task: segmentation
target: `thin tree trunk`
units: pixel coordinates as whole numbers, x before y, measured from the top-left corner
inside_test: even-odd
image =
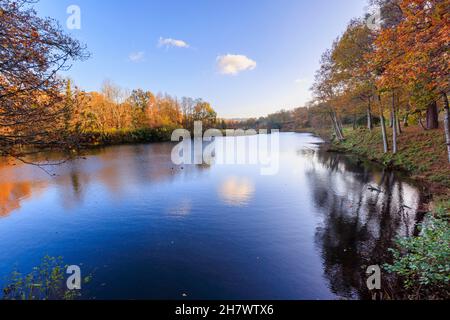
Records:
[[[399,111],[397,108],[395,117],[396,121],[397,131],[399,135],[403,133],[403,131],[401,127],[401,123],[399,115]]]
[[[442,93],[443,100],[444,104],[444,128],[446,139],[447,148],[449,160],[449,164],[450,162],[450,114],[448,97],[446,93]]]
[[[393,128],[394,122],[394,116],[392,111],[392,107],[390,110],[390,116],[389,127],[392,128]]]
[[[338,125],[338,127],[342,136],[343,136],[343,127],[342,122],[338,114],[334,111],[334,114],[336,121]]]
[[[342,141],[339,131],[338,125],[337,124],[332,111],[330,111],[329,115],[332,122],[332,123],[336,138],[340,141]]]
[[[334,120],[336,126],[339,139],[339,140],[343,141],[344,139],[343,133],[338,120],[336,115],[334,112],[333,116]]]
[[[369,131],[372,131],[373,127],[372,117],[371,108],[371,100],[370,96],[368,100],[367,117],[367,123]]]
[[[395,102],[395,91],[393,91],[392,94],[392,105],[391,109],[393,126],[392,125],[393,133],[393,148],[392,153],[395,154],[397,153],[397,134],[398,136],[397,127]]]
[[[397,131],[398,135],[402,134],[402,131],[400,117],[400,93],[396,98],[395,116],[394,116],[396,127],[397,125]]]
[[[384,149],[384,153],[388,153],[389,149],[389,147],[386,130],[386,125],[384,116],[383,111],[382,103],[380,95],[378,95],[378,99],[380,115],[380,122],[382,131],[383,145]]]
[[[408,126],[409,128],[409,112],[407,112],[404,117],[403,120],[403,127],[407,128]]]
[[[332,109],[332,116],[334,123],[336,127],[338,138],[338,139],[342,141],[345,140],[344,137],[342,129],[342,127],[339,122],[337,115],[334,109]]]
[[[357,123],[357,117],[355,113],[353,116],[353,130],[356,130],[357,125],[356,121]]]
[[[421,128],[425,131],[427,130],[427,129],[423,123],[422,115],[421,112],[419,112],[418,121]]]
[[[439,128],[438,111],[437,102],[434,102],[430,104],[427,109],[427,116],[426,114],[427,122],[427,129],[429,130],[433,129],[437,129]]]
[[[409,101],[406,105],[406,110],[405,115],[403,119],[403,127],[407,128],[408,126],[409,128],[409,119],[411,112],[411,108],[412,110],[411,105]]]
[[[337,115],[337,119],[339,124],[340,132],[342,139],[343,140],[345,140],[344,131],[343,125],[340,117],[338,116],[340,115]]]

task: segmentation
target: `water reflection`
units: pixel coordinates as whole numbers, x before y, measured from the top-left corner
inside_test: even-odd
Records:
[[[12,167],[10,159],[0,159],[0,217],[5,216],[20,208],[23,201],[33,197],[49,188],[54,188],[58,193],[62,206],[66,209],[72,209],[83,204],[86,193],[91,187],[95,188],[99,187],[106,188],[107,192],[116,199],[120,199],[130,190],[130,186],[143,184],[148,185],[153,185],[165,182],[170,182],[177,178],[190,177],[194,180],[203,170],[207,170],[209,166],[177,166],[172,164],[170,160],[170,153],[173,145],[169,143],[150,145],[137,145],[95,149],[87,151],[84,157],[72,160],[56,166],[47,166],[45,171],[37,167],[17,162]],[[32,161],[56,161],[61,155],[56,154],[41,156],[33,155]],[[182,212],[188,212],[188,205],[184,203]]]
[[[370,298],[366,285],[366,268],[371,265],[381,265],[389,261],[388,248],[392,248],[394,239],[399,236],[408,236],[413,233],[416,222],[416,212],[420,202],[420,196],[416,189],[398,179],[393,172],[370,170],[370,165],[365,165],[348,157],[338,154],[318,151],[310,154],[311,166],[307,172],[308,182],[313,193],[312,199],[317,207],[322,219],[322,224],[316,229],[315,243],[321,250],[325,276],[329,282],[331,290],[340,297],[353,299],[358,298],[366,299]],[[385,281],[385,285],[391,286],[393,282],[389,283]]]
[[[192,206],[193,208],[192,201],[189,199],[183,199],[177,202],[176,202],[174,206],[170,207],[168,210],[168,214],[173,217],[185,217],[191,213],[192,211]]]
[[[249,178],[245,177],[241,177],[231,176],[226,179],[219,187],[219,195],[222,201],[226,204],[230,206],[234,206],[239,207],[248,205],[253,196],[255,192],[255,186],[253,182]]]
[[[25,178],[22,174],[26,166],[21,163],[16,163],[12,165],[10,159],[3,159],[3,162],[0,161],[0,218],[8,216],[12,212],[21,208],[23,202],[31,197],[32,195],[36,196],[45,188],[45,184],[38,181],[33,181],[32,177]]]
[[[0,216],[7,216],[11,212],[20,208],[21,206],[21,201],[26,198],[28,198],[31,194],[31,184],[28,182],[14,183],[2,182],[0,185]]]
[[[34,167],[17,164],[0,166],[0,233],[0,288],[2,275],[8,274],[16,264],[29,269],[38,264],[43,255],[64,256],[68,262],[101,269],[96,272],[93,295],[100,299],[177,299],[185,291],[193,299],[308,299],[367,298],[365,266],[385,263],[393,240],[397,235],[409,235],[415,232],[416,211],[421,200],[418,191],[411,185],[392,173],[341,155],[323,152],[314,143],[321,141],[309,135],[297,134],[280,134],[280,172],[273,176],[262,176],[258,166],[219,165],[197,165],[175,166],[171,161],[172,144],[134,145],[91,150],[85,156],[51,169],[52,176]]]

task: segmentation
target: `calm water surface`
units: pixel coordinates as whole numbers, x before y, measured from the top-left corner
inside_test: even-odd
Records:
[[[159,144],[113,147],[90,151],[86,157],[52,169],[54,178],[32,166],[0,164],[0,276],[6,276],[15,268],[28,273],[45,255],[63,256],[66,263],[81,265],[82,271],[94,273],[93,281],[86,290],[86,298],[109,299],[182,299],[185,293],[188,299],[356,299],[368,297],[364,275],[365,267],[386,262],[387,251],[395,237],[413,233],[420,196],[417,189],[393,174],[341,155],[323,152],[317,144],[321,140],[308,134],[281,134],[280,172],[272,176],[261,176],[259,166],[173,166],[170,156],[173,144]],[[382,193],[370,191],[369,186],[380,188]],[[4,284],[4,277],[0,277],[0,285]],[[404,204],[410,209],[400,210]]]

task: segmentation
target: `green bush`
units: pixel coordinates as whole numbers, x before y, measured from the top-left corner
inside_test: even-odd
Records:
[[[409,298],[416,299],[422,298],[435,299],[448,299],[450,296],[449,288],[450,276],[450,232],[447,218],[445,210],[439,209],[437,218],[431,215],[427,216],[425,222],[421,225],[419,237],[403,238],[397,240],[397,248],[390,250],[393,255],[394,261],[392,265],[386,264],[384,267],[388,272],[397,274],[402,280]]]

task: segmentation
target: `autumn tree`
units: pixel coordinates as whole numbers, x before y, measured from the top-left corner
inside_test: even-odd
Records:
[[[209,128],[216,124],[217,114],[212,107],[208,102],[200,101],[198,101],[194,109],[194,120],[203,122],[203,127],[205,128]]]
[[[445,116],[444,127],[450,162],[450,139],[448,98],[449,84],[448,70],[450,70],[450,60],[448,55],[450,42],[449,37],[450,32],[449,21],[449,3],[445,0],[400,0],[399,5],[403,14],[403,18],[395,27],[382,30],[376,42],[377,46],[376,58],[381,63],[382,73],[379,81],[389,86],[401,84],[405,86],[420,86],[436,97],[442,97]],[[429,128],[436,127],[437,119],[437,107],[434,100],[429,104],[427,120]]]
[[[315,78],[315,82],[312,89],[314,90],[315,97],[319,104],[328,109],[328,113],[331,120],[336,137],[339,140],[344,140],[343,127],[336,109],[334,105],[337,97],[343,89],[336,86],[335,67],[332,55],[333,50],[328,50],[322,55],[321,62],[321,66],[319,71],[317,71]],[[336,46],[335,42],[334,46]]]
[[[23,146],[67,149],[71,147],[70,141],[64,141],[62,132],[65,128],[64,118],[67,106],[64,102],[64,80],[57,76],[58,72],[69,70],[73,61],[86,59],[88,56],[83,45],[63,32],[61,28],[54,20],[38,17],[32,6],[33,1],[25,0],[0,0],[0,155],[7,155],[22,158],[25,153]]]
[[[156,99],[154,95],[149,91],[145,91],[141,89],[137,89],[132,91],[127,101],[132,107],[133,127],[138,128],[144,128],[148,126],[150,122],[150,110],[154,107],[156,103]]]
[[[375,84],[375,78],[368,68],[368,55],[373,52],[374,48],[375,34],[369,29],[364,21],[356,19],[350,23],[345,32],[336,43],[332,53],[332,57],[334,65],[334,77],[340,84],[345,92],[350,92],[352,96],[357,98],[364,102],[366,106],[367,122],[367,126],[369,130],[373,130],[373,114],[374,96],[376,91]]]

